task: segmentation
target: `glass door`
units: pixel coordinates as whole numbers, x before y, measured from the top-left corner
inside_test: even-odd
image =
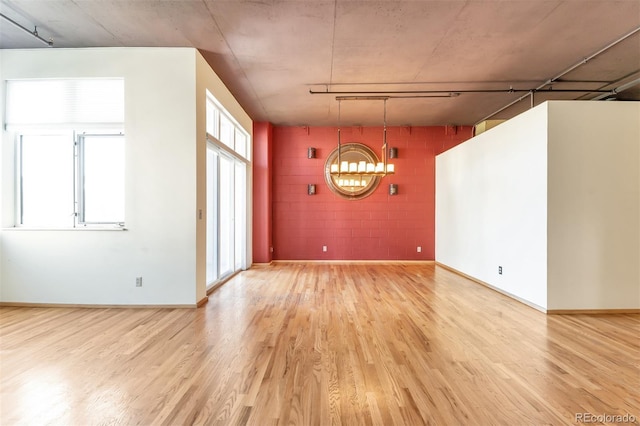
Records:
[[[235,241],[234,236],[235,232],[234,215],[235,208],[234,197],[234,189],[235,185],[234,172],[234,160],[223,154],[219,155],[219,178],[219,197],[220,201],[219,210],[219,279],[234,272],[234,245]]]
[[[207,151],[207,196],[206,279],[209,286],[245,267],[246,261],[246,180],[247,164],[242,160],[234,157],[210,142]]]
[[[219,278],[218,267],[218,193],[217,189],[219,180],[218,173],[218,151],[208,146],[207,153],[207,161],[206,168],[207,182],[206,187],[207,187],[206,244],[206,276],[207,284],[214,282]]]
[[[246,244],[246,171],[247,166],[244,162],[235,160],[235,174],[234,178],[235,182],[235,203],[235,257],[234,270],[237,271],[244,268],[246,264],[245,248]]]

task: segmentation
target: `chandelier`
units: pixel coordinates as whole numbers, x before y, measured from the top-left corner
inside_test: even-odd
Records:
[[[338,150],[337,162],[330,165],[330,175],[336,178],[334,181],[341,187],[354,189],[367,186],[373,177],[383,177],[387,175],[395,173],[395,169],[394,164],[389,164],[387,160],[386,111],[386,105],[387,97],[375,98],[365,98],[372,99],[382,100],[384,109],[383,118],[383,137],[381,157],[379,161],[359,161],[355,162],[343,161],[342,154],[341,132],[340,119],[341,101],[347,99],[351,100],[360,98],[343,98],[337,97],[338,103],[338,126],[337,133],[338,145],[337,152]]]

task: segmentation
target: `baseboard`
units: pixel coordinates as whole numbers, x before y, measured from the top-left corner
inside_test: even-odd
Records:
[[[198,308],[197,304],[156,305],[150,304],[125,304],[121,305],[105,304],[68,304],[46,303],[16,302],[0,302],[0,307],[13,307],[36,308],[81,308],[104,309],[118,308],[121,309],[178,309],[189,309]]]
[[[275,264],[345,264],[363,264],[386,265],[418,264],[434,264],[435,260],[273,260],[272,263]]]
[[[212,293],[221,287],[227,280],[222,281],[218,282],[206,290],[207,297]]]
[[[547,314],[554,315],[605,315],[628,314],[640,314],[640,309],[567,309],[550,309],[552,310],[547,310]]]
[[[196,307],[199,308],[205,305],[208,301],[208,296],[204,296],[196,305]]]
[[[269,261],[271,262],[263,263],[252,263],[251,268],[258,267],[267,267],[272,265],[273,261]]]
[[[233,278],[242,271],[237,271],[227,276],[222,279],[218,281],[210,287],[208,287],[206,291],[206,295],[208,296],[212,293],[218,289],[224,284]]]
[[[517,301],[527,306],[537,310],[543,313],[549,313],[546,309],[540,306],[519,297],[513,294],[496,287],[492,285],[460,271],[447,265],[441,263],[436,261],[436,265],[441,267],[481,285],[486,287],[494,291]]]

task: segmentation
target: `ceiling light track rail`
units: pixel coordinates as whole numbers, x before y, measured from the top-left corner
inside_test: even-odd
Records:
[[[639,32],[640,32],[640,25],[634,29],[608,44],[604,47],[595,52],[553,77],[541,84],[537,89],[541,89],[557,81],[570,72],[581,66],[625,40]],[[488,115],[475,123],[474,127],[483,122],[491,118],[510,107],[518,103],[529,96],[533,96],[533,91],[530,93],[522,96],[504,106],[491,114]],[[600,93],[596,91],[589,91],[589,93]],[[612,94],[616,94],[615,88],[611,93]]]
[[[365,90],[361,91],[337,90],[329,90],[330,84],[324,84],[325,90],[317,90],[309,89],[310,95],[336,95],[336,100],[372,100],[400,98],[436,98],[455,97],[465,94],[512,93],[523,93],[518,98],[478,121],[475,125],[487,120],[527,98],[531,98],[531,106],[534,107],[534,97],[536,93],[569,93],[598,94],[594,99],[603,99],[617,94],[622,90],[640,83],[636,79],[632,82],[613,89],[598,89],[588,88],[560,89],[552,87],[554,83],[607,83],[605,87],[616,83],[614,82],[567,80],[561,78],[622,42],[640,32],[640,25],[600,49],[579,61],[553,77],[548,79],[534,88],[516,89],[512,87],[505,89],[423,90]],[[423,84],[442,84],[435,82],[424,82]],[[349,85],[346,83],[337,83],[334,85]]]
[[[623,41],[639,32],[640,32],[640,26],[639,26],[622,36],[608,44],[604,47],[584,58],[580,61],[563,71],[556,76],[550,79],[542,86],[550,84],[558,80],[565,75],[585,64],[596,57]]]
[[[0,17],[4,19],[18,28],[30,34],[34,37],[48,46],[51,47],[53,46],[53,40],[50,38],[48,41],[39,35],[37,30],[37,26],[34,26],[34,30],[32,31],[5,15],[0,12]]]
[[[336,100],[378,100],[395,99],[402,98],[400,99],[415,98],[442,98],[455,97],[459,96],[459,93],[448,93],[446,94],[426,94],[422,95],[418,94],[414,95],[399,95],[377,96],[371,96],[367,95],[361,96],[336,96]]]
[[[314,91],[310,90],[310,94],[337,95],[336,99],[340,98],[344,100],[376,100],[384,98],[388,99],[395,97],[414,97],[412,96],[393,96],[396,95],[409,95],[429,97],[429,95],[439,95],[439,97],[455,97],[461,94],[488,93],[525,93],[538,92],[543,93],[547,92],[564,93],[611,93],[613,90],[597,89],[560,89],[539,87],[534,89],[516,89],[512,88],[504,89],[483,89],[461,90],[418,90],[396,91]]]
[[[615,93],[619,93],[630,88],[640,84],[640,78],[637,78],[627,83],[615,88],[614,91]],[[605,94],[601,94],[591,100],[601,100],[606,98],[610,95]]]

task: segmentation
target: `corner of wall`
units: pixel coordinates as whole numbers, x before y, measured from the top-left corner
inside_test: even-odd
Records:
[[[444,264],[500,290],[544,309],[547,303],[546,242],[547,143],[546,122],[546,106],[539,106],[503,123],[436,157],[436,260]]]
[[[272,208],[273,138],[273,127],[271,123],[265,122],[256,122],[253,126],[253,181],[253,208],[252,227],[253,239],[252,243],[253,261],[257,263],[268,263],[272,261],[273,257],[271,249],[273,247]]]

